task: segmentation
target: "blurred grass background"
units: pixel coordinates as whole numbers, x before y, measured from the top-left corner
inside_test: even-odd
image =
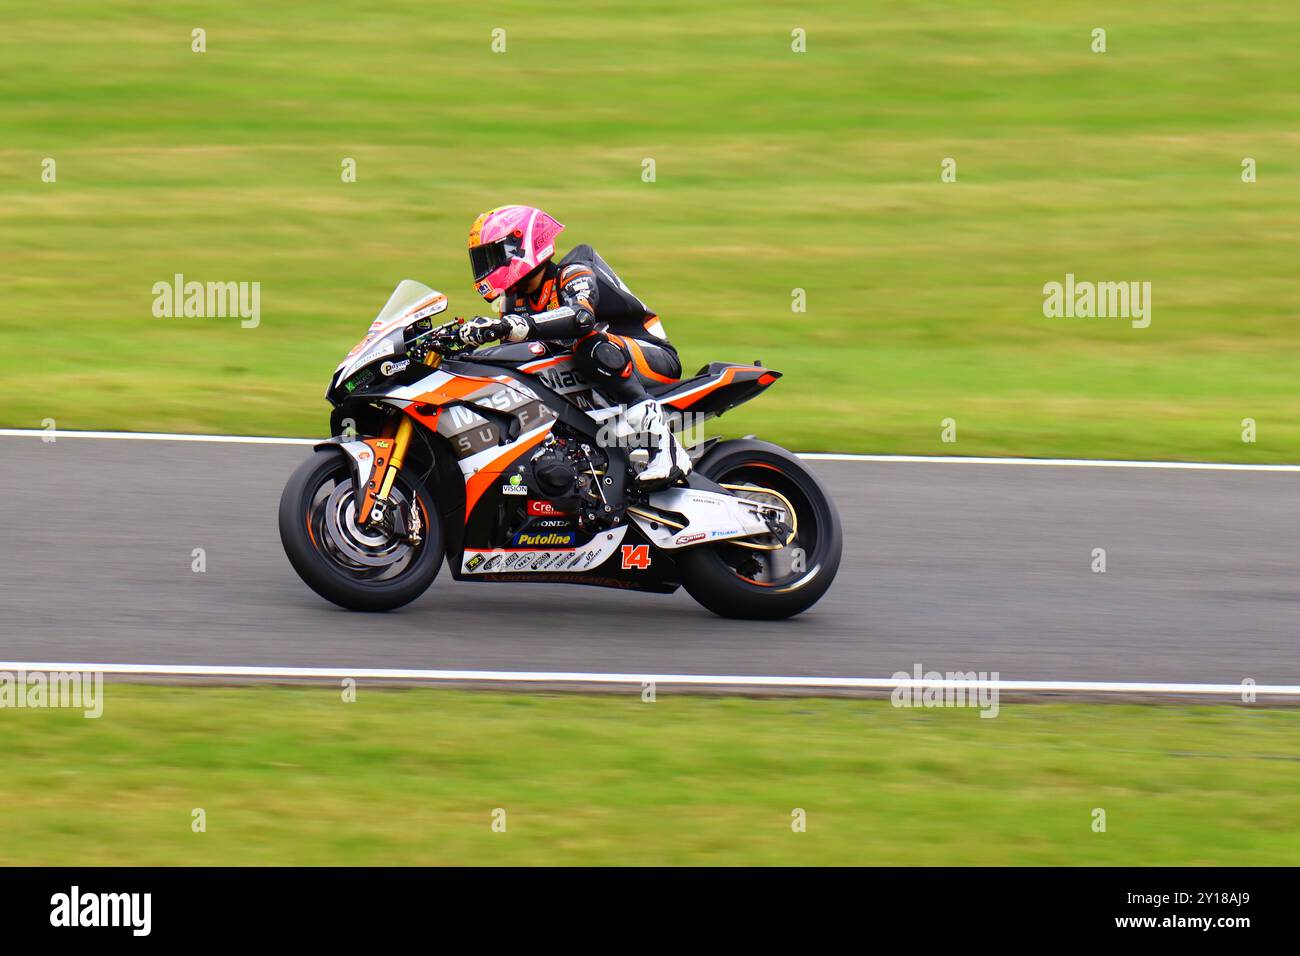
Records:
[[[1228,5],[1211,2],[900,2],[583,4],[358,2],[0,2],[0,425],[31,427],[52,416],[60,427],[315,435],[327,430],[323,390],[330,372],[401,278],[414,277],[450,293],[453,314],[483,310],[470,286],[463,236],[476,213],[507,201],[543,205],[569,226],[560,244],[593,243],[664,320],[688,364],[759,358],[788,374],[770,394],[719,422],[718,433],[757,433],[801,450],[1299,461],[1300,283],[1300,97],[1295,80],[1300,8],[1288,0]],[[1118,319],[1044,319],[1041,286],[1070,272],[1082,279],[1152,281],[1154,319],[1145,331]],[[245,331],[235,319],[154,319],[151,287],[178,272],[193,280],[261,282],[262,325]],[[1259,182],[1241,183],[1242,157],[1258,160]],[[1108,53],[1090,52],[1092,28],[1108,30]],[[958,182],[940,183],[942,158],[958,160]],[[940,442],[942,419],[958,421],[958,443]],[[791,313],[791,289],[806,289],[807,314]],[[1241,442],[1241,419],[1258,422],[1258,443]],[[206,29],[207,53],[190,52],[192,29]],[[358,182],[341,182],[342,159],[357,160]],[[57,183],[40,181],[43,158],[57,160]],[[807,53],[791,52],[792,29],[807,31]],[[490,51],[495,27],[506,29],[506,53]],[[657,182],[640,180],[644,158],[656,160]]]
[[[1004,704],[995,720],[970,709],[895,709],[887,701],[673,697],[642,704],[638,695],[522,695],[440,690],[385,691],[361,686],[355,704],[342,704],[338,688],[199,688],[106,685],[103,718],[89,720],[70,710],[0,710],[0,745],[8,759],[0,788],[0,864],[55,865],[761,864],[766,865],[1290,865],[1300,856],[1299,712],[1248,707]],[[807,832],[791,831],[793,809],[806,811]],[[492,811],[505,809],[506,832],[491,832]],[[206,811],[206,833],[190,829],[195,807]],[[1095,807],[1106,811],[1104,834],[1092,831]]]

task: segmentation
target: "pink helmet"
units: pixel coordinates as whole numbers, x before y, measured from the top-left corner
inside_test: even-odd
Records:
[[[477,290],[487,301],[492,301],[554,255],[554,240],[565,227],[543,211],[533,207],[518,205],[508,205],[491,210],[479,216],[471,227],[468,243],[470,260]]]

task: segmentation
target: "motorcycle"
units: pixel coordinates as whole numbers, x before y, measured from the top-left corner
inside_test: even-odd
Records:
[[[784,619],[810,608],[831,585],[842,555],[840,519],[821,482],[798,458],[778,446],[754,439],[700,441],[688,450],[694,468],[683,482],[647,492],[634,479],[649,457],[623,422],[623,405],[611,405],[576,371],[570,349],[555,343],[529,342],[466,350],[456,333],[458,321],[434,323],[448,305],[446,296],[416,281],[401,281],[365,335],[336,368],[327,391],[332,438],[321,442],[286,482],[279,508],[279,530],[287,557],[303,581],[326,600],[355,611],[387,611],[409,603],[430,587],[445,560],[454,580],[568,583],[667,593],[682,585],[702,606],[724,617]],[[766,390],[782,374],[762,366],[714,362],[689,378],[648,387],[676,428],[719,415]]]

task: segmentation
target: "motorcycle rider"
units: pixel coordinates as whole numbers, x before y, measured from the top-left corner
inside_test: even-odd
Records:
[[[662,408],[646,391],[646,383],[677,381],[682,365],[659,320],[589,245],[577,245],[558,261],[554,261],[554,241],[565,226],[537,208],[510,204],[485,212],[474,221],[469,234],[469,255],[477,291],[489,302],[496,302],[501,315],[470,318],[458,329],[462,343],[476,347],[492,342],[571,341],[576,368],[609,400],[626,405],[626,423],[635,431],[649,436],[653,455],[637,480],[642,487],[659,487],[682,479],[691,469],[689,457],[668,426]]]

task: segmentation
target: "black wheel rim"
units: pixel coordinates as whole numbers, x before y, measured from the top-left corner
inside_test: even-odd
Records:
[[[788,590],[801,586],[818,572],[821,556],[819,549],[824,539],[821,510],[814,499],[815,492],[804,483],[775,465],[765,462],[750,461],[731,465],[711,478],[723,485],[741,485],[778,492],[794,508],[796,520],[795,536],[784,546],[770,550],[759,550],[733,542],[723,542],[714,546],[713,552],[734,576],[750,585],[777,590]],[[731,491],[739,496],[776,502],[775,498],[764,499],[759,493],[747,494],[743,491]]]
[[[390,584],[403,578],[415,567],[428,543],[427,535],[415,546],[404,536],[405,520],[413,501],[419,510],[422,527],[427,531],[429,527],[428,516],[424,503],[399,474],[389,495],[392,532],[386,533],[359,527],[355,522],[355,497],[351,475],[345,465],[324,473],[306,494],[305,511],[308,532],[315,551],[335,571],[359,583]]]

